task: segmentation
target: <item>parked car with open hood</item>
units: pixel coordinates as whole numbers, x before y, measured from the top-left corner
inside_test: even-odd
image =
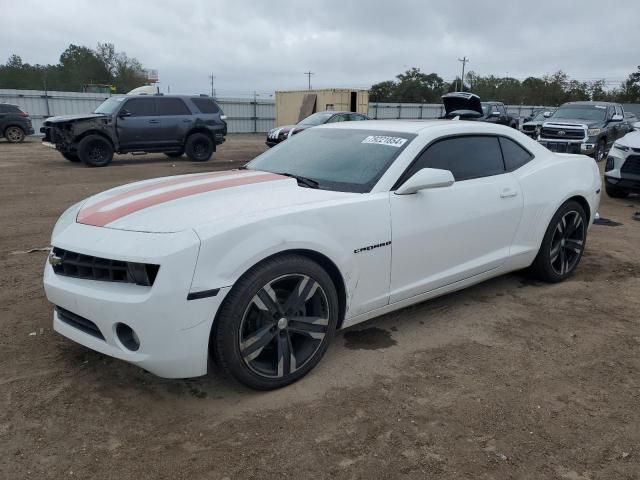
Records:
[[[288,125],[272,129],[267,134],[266,145],[272,147],[298,133],[315,126],[334,123],[353,121],[371,120],[366,115],[354,112],[340,111],[324,111],[315,113],[294,125]]]
[[[547,116],[544,114],[549,111],[541,108],[534,116],[530,117],[522,123],[520,130],[525,134],[534,139],[537,139],[540,133],[542,126],[547,119]],[[552,114],[554,110],[551,110],[550,113]]]
[[[501,102],[492,101],[486,102],[481,102],[480,97],[475,94],[467,92],[453,92],[441,96],[445,111],[443,118],[449,119],[457,117],[464,120],[473,120],[504,125],[513,128],[518,128],[518,120],[508,114],[505,105]]]
[[[619,138],[625,135],[629,129],[628,125],[624,123],[624,112],[622,104],[603,102],[579,101],[566,103],[560,106],[553,114],[549,114],[541,129],[539,142],[554,152],[567,153],[580,153],[593,156],[598,161],[603,160],[610,146]]]
[[[32,135],[34,131],[31,120],[28,114],[22,110],[19,106],[5,103],[0,103],[0,137],[4,137],[9,143],[18,143],[24,141],[25,135]]]
[[[604,181],[605,179],[605,188],[608,195],[615,198],[625,198],[631,193],[640,193],[640,122],[636,122],[633,126],[635,130],[627,134],[615,142],[609,152],[605,166]]]
[[[215,100],[205,95],[196,96],[164,95],[159,94],[111,97],[99,106],[93,114],[60,116],[48,118],[41,129],[44,134],[43,143],[58,150],[68,161],[81,162],[88,166],[99,167],[108,165],[112,160],[114,153],[144,153],[159,152],[171,157],[179,157],[185,154],[193,161],[206,161],[225,140],[227,129],[226,118]]]
[[[599,208],[601,181],[596,163],[581,155],[556,155],[513,129],[490,123],[440,120],[422,121],[377,120],[323,125],[309,129],[260,155],[242,169],[161,178],[126,185],[96,195],[71,206],[55,224],[51,240],[52,250],[44,271],[45,293],[54,306],[53,325],[57,332],[92,349],[139,366],[159,376],[177,378],[205,375],[212,356],[222,371],[255,389],[279,388],[305,376],[320,360],[337,330],[508,272],[529,267],[536,278],[555,283],[570,277],[580,262],[589,228]]]

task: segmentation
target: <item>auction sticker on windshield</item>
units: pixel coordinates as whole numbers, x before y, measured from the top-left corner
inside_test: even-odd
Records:
[[[402,147],[407,141],[407,138],[388,136],[368,136],[360,143],[367,144],[378,144],[390,146],[398,148]]]

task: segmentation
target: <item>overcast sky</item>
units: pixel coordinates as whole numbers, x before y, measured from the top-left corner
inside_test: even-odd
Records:
[[[71,43],[94,47],[97,42],[112,42],[118,50],[138,58],[145,67],[158,69],[162,92],[170,85],[172,93],[209,92],[209,75],[213,72],[218,95],[306,88],[306,71],[311,70],[313,87],[365,87],[390,78],[414,65],[427,73],[436,72],[448,81],[460,72],[459,56],[471,58],[466,68],[480,74],[508,75],[518,78],[549,73],[561,69],[579,80],[603,78],[622,80],[640,64],[640,2],[636,0],[562,1],[463,0],[431,2],[416,0],[271,0],[267,1],[219,0],[111,0],[104,2],[73,0],[38,1],[30,0],[0,0],[0,60],[3,64],[13,52],[29,63],[57,63],[61,52]]]

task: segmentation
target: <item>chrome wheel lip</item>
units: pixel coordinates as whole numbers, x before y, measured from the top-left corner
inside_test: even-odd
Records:
[[[575,209],[565,213],[557,224],[551,239],[550,254],[550,266],[556,274],[562,276],[571,273],[575,268],[584,250],[584,243],[586,236],[585,227],[585,223],[581,214]]]
[[[238,345],[240,356],[245,365],[255,374],[263,378],[278,379],[285,377],[304,367],[308,362],[312,360],[325,341],[325,337],[328,332],[330,311],[327,294],[317,281],[308,275],[300,273],[292,273],[280,276],[270,281],[256,292],[244,311],[238,332]],[[289,314],[285,309],[296,289],[299,296],[304,296],[303,307],[317,296],[324,307],[323,315],[309,315]],[[243,334],[249,313],[254,305],[262,311],[269,308],[278,308],[278,314],[244,338]],[[277,305],[270,304],[272,300],[278,298],[272,286],[286,279],[300,279],[293,291],[287,293],[287,299],[285,304],[276,301]],[[256,368],[253,364],[263,353],[266,347],[275,345],[276,351],[272,362],[276,367],[271,374]],[[291,339],[293,334],[308,337],[310,347],[302,359],[297,356],[303,348],[296,349]],[[312,283],[308,292],[303,291],[307,286],[307,281]],[[242,353],[250,349],[248,355]],[[258,348],[252,349],[252,347],[258,344]]]

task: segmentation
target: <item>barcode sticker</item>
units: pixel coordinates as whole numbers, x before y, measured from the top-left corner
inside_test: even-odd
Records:
[[[407,139],[402,137],[382,136],[368,136],[360,143],[367,144],[376,144],[385,145],[397,148],[401,147],[406,143]]]

